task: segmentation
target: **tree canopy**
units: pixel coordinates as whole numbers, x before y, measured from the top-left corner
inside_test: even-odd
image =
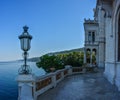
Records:
[[[82,52],[73,52],[69,53],[62,54],[52,55],[47,55],[47,54],[42,56],[41,58],[40,56],[40,61],[36,63],[39,68],[42,67],[46,72],[50,72],[54,70],[55,71],[56,70],[63,69],[65,65],[70,65],[74,67],[78,67],[83,65],[83,61],[84,53]]]

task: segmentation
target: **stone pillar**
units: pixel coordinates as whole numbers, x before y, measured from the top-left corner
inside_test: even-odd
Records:
[[[98,66],[98,49],[96,49],[96,63]]]
[[[90,67],[92,64],[92,49],[90,52]]]
[[[56,83],[56,74],[53,74],[52,79],[52,83],[54,88],[55,88],[57,84]]]
[[[99,36],[99,61],[97,62],[99,62],[98,66],[100,67],[104,67],[105,62],[104,64],[105,60],[105,10],[101,7],[103,6],[99,6],[98,14],[99,16],[98,22],[99,24],[99,34],[98,32]],[[106,33],[108,34],[107,31]],[[107,27],[107,26],[106,25],[106,27]],[[109,28],[109,30],[110,30],[110,29]]]
[[[68,74],[71,75],[72,75],[72,67],[71,65],[68,71]]]
[[[33,90],[34,92],[33,86],[34,88],[33,83],[35,79],[33,75],[31,74],[27,74],[29,75],[18,75],[17,79],[16,79],[18,83],[18,100],[34,100],[34,95]]]
[[[66,65],[65,68],[68,69],[68,75],[72,75],[72,66],[70,65]]]
[[[61,73],[62,81],[64,78],[64,71],[62,71]]]
[[[86,49],[84,47],[84,63],[86,63]]]

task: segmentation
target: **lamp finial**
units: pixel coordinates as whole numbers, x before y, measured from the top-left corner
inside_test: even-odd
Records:
[[[29,28],[29,27],[25,25],[23,28],[25,33],[26,32],[27,32]]]

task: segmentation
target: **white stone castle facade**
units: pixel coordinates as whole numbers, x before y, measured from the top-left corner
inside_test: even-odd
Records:
[[[105,69],[104,74],[109,81],[113,84],[115,84],[118,88],[120,91],[120,0],[97,0],[96,7],[94,10],[94,20],[90,20],[90,19],[84,21],[85,37],[85,50],[84,63],[88,63],[91,64],[96,63],[98,67],[104,67]],[[95,53],[95,60],[93,63],[92,58],[92,54]]]

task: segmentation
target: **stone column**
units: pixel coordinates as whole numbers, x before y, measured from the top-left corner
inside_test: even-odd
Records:
[[[84,47],[84,63],[86,63],[86,49]]]
[[[92,49],[90,52],[90,67],[92,64]]]
[[[98,66],[98,53],[99,53],[97,48],[96,51],[96,63]]]
[[[16,79],[18,83],[18,100],[34,100],[34,96],[33,89],[34,85],[33,87],[33,83],[35,79],[33,75],[31,74],[26,75],[22,74],[24,75],[18,75],[17,79]]]

